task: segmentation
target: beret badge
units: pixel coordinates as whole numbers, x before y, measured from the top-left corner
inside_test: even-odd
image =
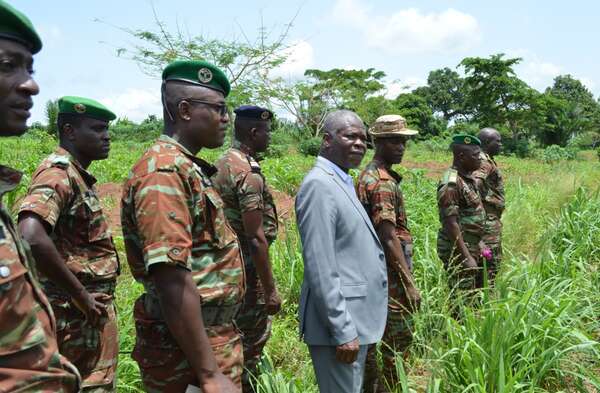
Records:
[[[200,68],[198,71],[198,80],[202,83],[208,83],[212,81],[213,75],[211,70],[207,68]]]
[[[82,114],[86,112],[86,107],[84,104],[78,103],[76,104],[74,104],[73,109],[78,113]]]
[[[268,120],[270,116],[270,113],[267,111],[263,111],[260,116],[262,120]]]
[[[464,139],[464,143],[466,144],[470,144],[471,142],[471,138],[469,137],[465,137]]]

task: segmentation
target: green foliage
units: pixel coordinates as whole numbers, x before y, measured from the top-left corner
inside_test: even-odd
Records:
[[[579,149],[584,149],[593,148],[600,145],[600,133],[592,131],[587,131],[577,135],[570,140],[567,146],[572,147]]]
[[[461,117],[465,119],[467,115],[466,106],[466,99],[468,95],[468,91],[463,78],[456,72],[446,67],[442,69],[438,69],[430,72],[427,81],[427,86],[419,87],[412,92],[424,98],[431,109],[435,113],[441,113],[444,119],[448,121]]]
[[[311,137],[305,139],[300,142],[299,149],[304,155],[311,156],[317,156],[320,150],[322,142],[322,137]]]
[[[393,102],[394,109],[407,120],[408,126],[414,127],[420,131],[419,138],[425,138],[439,135],[445,130],[446,126],[445,122],[439,118],[435,118],[432,111],[427,104],[426,100],[422,97],[413,93],[407,93],[405,94],[400,94]]]
[[[58,137],[57,119],[59,110],[58,105],[58,99],[54,100],[48,100],[45,105],[45,110],[44,108],[46,119],[46,125],[47,123],[46,129],[47,133],[54,137]]]
[[[572,149],[566,148],[561,147],[557,145],[552,145],[545,148],[542,153],[542,160],[548,163],[554,163],[561,160],[574,160],[576,157],[576,151]]]

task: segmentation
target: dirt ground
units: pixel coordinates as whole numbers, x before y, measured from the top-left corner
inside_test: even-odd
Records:
[[[105,213],[108,218],[111,229],[116,234],[121,235],[120,206],[120,202],[122,185],[117,183],[105,183],[97,186],[98,195],[101,201]],[[273,195],[280,220],[288,220],[293,213],[294,203],[294,198],[282,192],[273,190]]]

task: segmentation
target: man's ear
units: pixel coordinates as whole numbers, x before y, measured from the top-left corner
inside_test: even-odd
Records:
[[[328,133],[324,132],[326,133],[323,133],[322,144],[322,146],[328,148],[331,144],[332,136]]]
[[[183,120],[187,121],[191,120],[191,107],[190,103],[184,100],[180,101],[177,107],[177,113],[174,115],[177,116]]]

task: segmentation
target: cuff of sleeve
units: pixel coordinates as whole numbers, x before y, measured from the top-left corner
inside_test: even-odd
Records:
[[[174,244],[156,243],[144,247],[144,256],[146,271],[149,271],[151,266],[160,263],[165,263],[171,265],[176,265],[191,271],[190,250],[189,248]]]
[[[351,324],[346,327],[347,328],[333,335],[333,342],[337,345],[341,345],[349,342],[353,340],[358,337],[358,334],[355,327]]]

